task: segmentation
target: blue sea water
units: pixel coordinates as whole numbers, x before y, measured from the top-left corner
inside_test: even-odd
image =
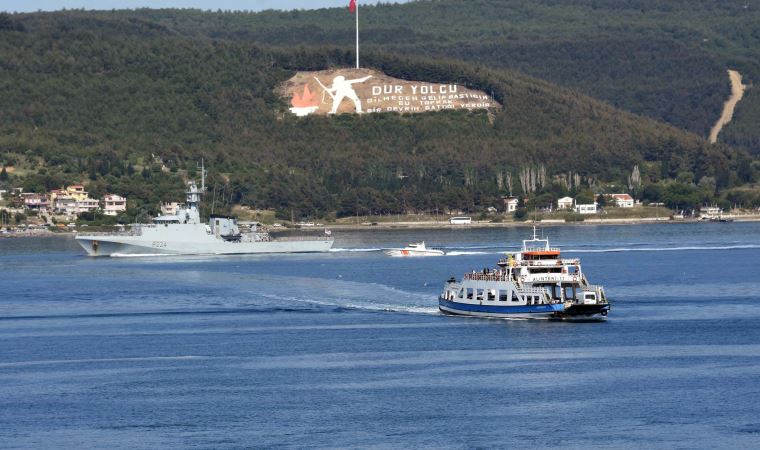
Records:
[[[605,323],[570,323],[536,320],[494,320],[442,316],[435,301],[445,279],[494,264],[500,253],[517,247],[529,234],[528,228],[336,232],[336,250],[330,254],[214,257],[86,258],[71,238],[0,239],[0,448],[548,448],[759,448],[760,438],[760,223],[553,227],[544,230],[566,255],[579,256],[591,281],[603,284],[614,305]],[[450,253],[443,258],[391,259],[378,250],[421,240]]]

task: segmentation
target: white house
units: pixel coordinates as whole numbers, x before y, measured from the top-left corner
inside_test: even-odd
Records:
[[[504,203],[505,208],[505,212],[509,213],[513,213],[517,210],[519,202],[519,199],[516,197],[503,197],[502,199]]]
[[[87,197],[81,200],[76,200],[76,213],[88,212],[93,211],[100,209],[100,203],[98,200]]]
[[[592,203],[594,204],[580,204],[576,205],[574,209],[576,213],[583,214],[596,214],[597,212],[597,203]]]
[[[77,212],[77,200],[71,196],[63,195],[58,194],[55,199],[53,207],[55,212],[64,214],[68,216],[74,216]]]
[[[611,194],[607,196],[607,197],[614,201],[618,207],[625,208],[633,208],[635,203],[633,198],[628,194]]]
[[[111,194],[104,197],[104,214],[110,216],[117,216],[121,212],[126,211],[126,198],[116,195]]]
[[[179,204],[176,202],[172,202],[168,203],[161,203],[160,208],[161,214],[166,216],[169,215],[176,215],[179,207]]]
[[[567,209],[568,210],[573,209],[574,201],[574,199],[570,197],[564,197],[557,200],[557,208],[561,210],[563,209]]]

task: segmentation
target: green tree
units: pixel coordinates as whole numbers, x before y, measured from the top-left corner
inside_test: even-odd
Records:
[[[698,188],[692,184],[688,184],[677,182],[672,182],[664,190],[663,198],[665,205],[673,209],[682,210],[695,209],[699,207],[701,197]]]

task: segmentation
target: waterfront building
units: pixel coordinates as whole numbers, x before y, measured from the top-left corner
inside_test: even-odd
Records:
[[[113,194],[109,194],[104,197],[104,214],[110,216],[116,216],[120,213],[126,211],[126,198]]]
[[[100,209],[100,203],[98,200],[87,197],[81,200],[76,200],[76,212],[77,214],[85,212],[89,212],[94,211]]]
[[[557,200],[557,208],[560,210],[564,209],[569,210],[573,209],[574,203],[574,199],[570,197],[564,197]]]
[[[605,196],[615,202],[618,207],[625,208],[633,208],[635,204],[633,197],[628,194],[610,194]]]
[[[580,204],[576,205],[574,209],[576,213],[583,214],[597,214],[598,205],[596,202],[592,204]]]
[[[56,213],[63,214],[68,216],[72,216],[77,214],[77,203],[76,199],[70,196],[61,194],[62,191],[58,191],[58,192],[53,203],[53,209]]]
[[[162,203],[160,206],[161,214],[164,216],[176,215],[179,207],[179,203],[177,202],[165,202],[167,203]]]
[[[519,202],[519,199],[516,197],[504,197],[502,198],[505,208],[505,212],[508,213],[513,213],[517,210]]]
[[[21,195],[24,200],[24,204],[26,209],[35,210],[47,210],[49,205],[48,198],[45,194],[26,193]]]
[[[88,194],[83,185],[70,185],[65,189],[66,195],[70,196],[74,198],[78,201],[83,201],[90,200]]]

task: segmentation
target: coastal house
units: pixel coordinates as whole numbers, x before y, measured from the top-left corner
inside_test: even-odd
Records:
[[[513,213],[517,210],[519,202],[519,199],[516,197],[502,197],[502,200],[505,208],[505,212],[508,213]]]
[[[564,197],[557,200],[557,208],[560,210],[569,210],[573,209],[574,201],[574,199],[570,197]]]
[[[104,214],[110,216],[116,216],[120,213],[126,211],[126,198],[113,194],[105,195],[103,201],[104,203]]]
[[[59,193],[55,198],[54,202],[52,203],[54,211],[59,214],[63,214],[68,216],[72,216],[77,214],[77,202],[74,198],[67,195],[62,195]]]
[[[71,185],[66,187],[65,191],[66,195],[74,198],[78,201],[83,201],[88,200],[88,193],[85,189],[83,185]]]
[[[710,214],[715,215],[719,214],[723,212],[721,208],[717,206],[709,206],[705,205],[700,208],[700,211],[704,214]]]
[[[89,212],[94,211],[100,209],[100,203],[97,199],[85,198],[81,200],[76,200],[76,212],[77,214],[85,212]]]
[[[576,213],[583,214],[596,214],[598,209],[598,205],[596,202],[592,204],[579,204],[575,206],[574,210]]]
[[[35,210],[47,210],[49,205],[48,198],[45,194],[28,193],[24,193],[22,197],[24,201],[24,205],[26,209]]]
[[[58,197],[63,196],[67,196],[65,189],[53,189],[55,190],[51,190],[48,194],[50,204],[53,208],[55,211],[55,204]]]
[[[160,208],[161,214],[165,216],[172,215],[176,215],[179,205],[177,202],[168,202],[160,204]]]
[[[610,194],[605,196],[614,202],[618,207],[625,208],[633,208],[635,204],[633,197],[628,194]]]

